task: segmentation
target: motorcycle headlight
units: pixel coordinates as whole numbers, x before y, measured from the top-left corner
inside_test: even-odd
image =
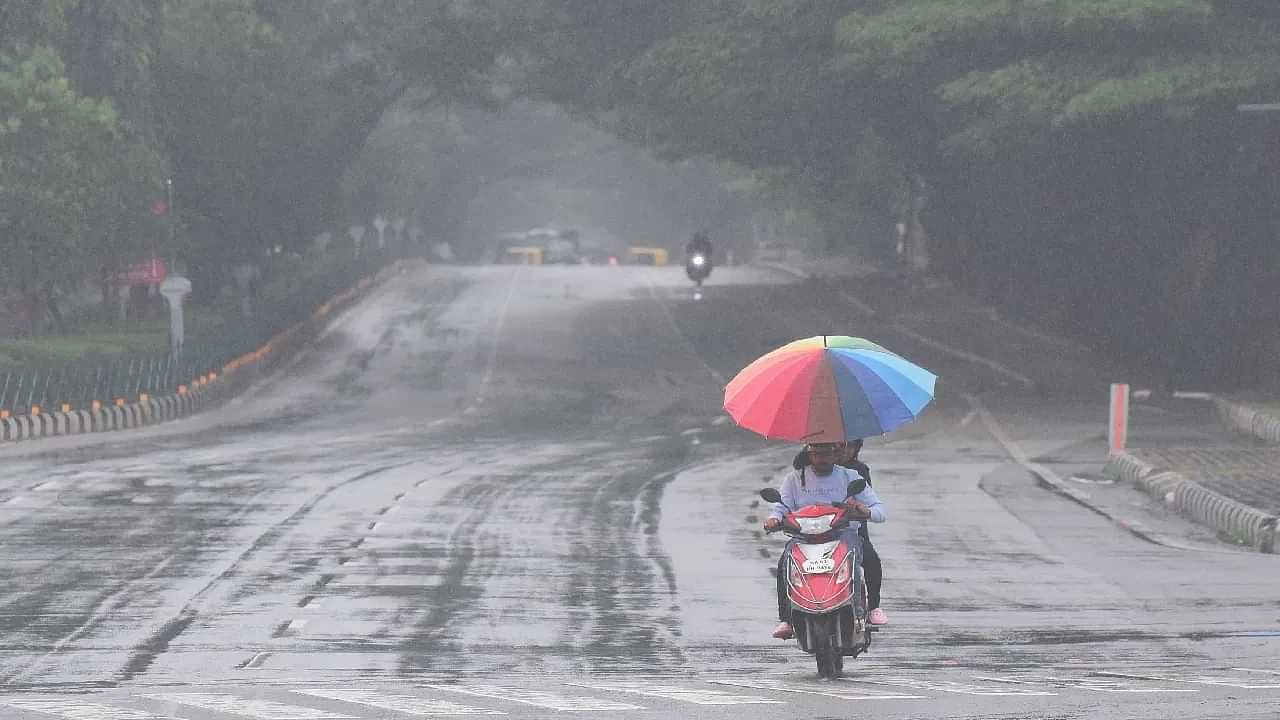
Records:
[[[700,267],[704,265],[706,261],[704,257],[700,255],[695,255],[691,261],[694,266]]]

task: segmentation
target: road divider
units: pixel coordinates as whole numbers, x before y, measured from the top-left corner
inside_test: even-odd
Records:
[[[344,291],[317,308],[308,319],[276,335],[259,348],[227,363],[220,372],[211,372],[179,385],[172,394],[162,396],[142,395],[132,402],[120,397],[110,404],[95,401],[89,410],[36,411],[29,414],[0,416],[0,444],[58,436],[117,431],[138,428],[185,417],[218,405],[242,393],[256,381],[270,374],[307,347],[327,326],[332,316],[351,306],[367,295],[371,289],[411,268],[425,264],[423,259],[396,261]]]

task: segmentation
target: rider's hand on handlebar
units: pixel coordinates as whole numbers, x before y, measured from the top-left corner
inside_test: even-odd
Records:
[[[774,517],[769,517],[764,524],[764,529],[767,531],[772,531],[778,529],[782,523],[781,519]]]
[[[849,507],[853,515],[859,519],[864,519],[869,518],[871,514],[869,507],[853,498],[846,498],[845,502]]]

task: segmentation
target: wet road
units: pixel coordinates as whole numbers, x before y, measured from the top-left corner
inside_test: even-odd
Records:
[[[771,715],[921,717],[1273,717],[1280,701],[1280,565],[1275,558],[1216,547],[1193,552],[1150,543],[1044,487],[1010,455],[1066,470],[1099,466],[1106,363],[1084,349],[1041,338],[929,294],[866,283],[806,284],[764,268],[722,268],[697,302],[679,268],[427,268],[394,279],[337,322],[312,353],[228,407],[191,420],[107,438],[64,438],[0,449],[0,567],[7,589],[0,598],[0,717],[97,719],[392,718],[477,714],[711,718]],[[722,382],[757,355],[787,340],[826,331],[870,336],[936,370],[943,378],[939,400],[920,423],[865,450],[892,521],[872,530],[886,565],[886,608],[893,623],[839,681],[817,682],[810,657],[767,636],[774,619],[771,568],[782,541],[761,537],[754,488],[775,483],[793,448],[764,442],[725,423],[719,409]]]

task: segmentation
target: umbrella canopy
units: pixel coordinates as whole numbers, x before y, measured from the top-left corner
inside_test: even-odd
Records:
[[[761,357],[742,370],[726,385],[724,407],[737,424],[767,437],[804,442],[839,442],[883,434],[913,421],[933,398],[937,376],[866,339],[844,336],[817,336],[790,343]]]

